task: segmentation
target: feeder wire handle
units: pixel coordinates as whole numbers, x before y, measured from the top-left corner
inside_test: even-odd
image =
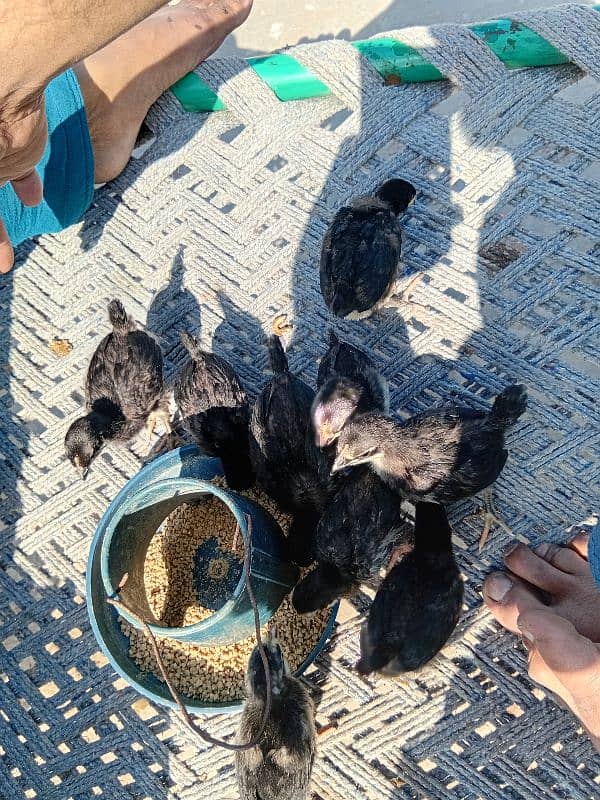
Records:
[[[250,577],[251,543],[252,539],[252,518],[246,515],[248,531],[244,557],[244,571],[247,590],[254,616],[256,639],[265,672],[266,684],[266,703],[259,732],[247,743],[235,744],[215,738],[197,724],[188,711],[171,681],[168,674],[154,635],[146,620],[130,609],[118,599],[107,597],[106,602],[115,607],[118,612],[124,612],[136,621],[149,639],[162,677],[174,701],[177,705],[184,721],[190,729],[208,743],[219,746],[231,751],[241,751],[253,748],[258,745],[262,737],[271,711],[272,699],[271,672],[270,667],[260,631],[260,617],[255,597],[252,589]],[[128,579],[128,572],[122,578],[118,586],[117,593],[124,587]]]

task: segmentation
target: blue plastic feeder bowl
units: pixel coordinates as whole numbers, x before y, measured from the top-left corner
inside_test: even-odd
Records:
[[[165,627],[156,620],[148,604],[144,587],[143,568],[148,546],[164,519],[180,504],[201,501],[208,495],[216,496],[227,506],[238,522],[243,539],[247,541],[247,515],[252,521],[251,581],[262,625],[269,621],[298,579],[298,569],[287,561],[284,535],[274,519],[253,501],[208,482],[222,474],[220,460],[203,455],[197,447],[190,445],[167,453],[145,466],[119,493],[102,517],[92,542],[87,569],[87,605],[92,627],[99,644],[115,670],[141,693],[156,703],[175,707],[167,687],[154,674],[142,671],[129,655],[129,640],[121,630],[116,609],[106,602],[106,598],[114,595],[125,572],[129,579],[120,593],[123,603],[148,621],[155,635],[205,646],[230,644],[254,635],[254,619],[242,571],[230,595],[210,617],[198,623],[180,627]],[[206,704],[200,700],[183,696],[182,700],[190,711],[198,713],[219,713],[239,710],[240,703]],[[316,657],[330,635],[335,621],[336,606],[320,642],[297,672],[302,672]],[[127,617],[133,627],[140,627],[133,618]]]

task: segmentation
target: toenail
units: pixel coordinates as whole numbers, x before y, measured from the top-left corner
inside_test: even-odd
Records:
[[[551,548],[550,544],[546,543],[542,543],[535,548],[535,553],[541,557],[541,558],[546,559],[546,558],[550,552]]]
[[[491,599],[496,602],[501,603],[507,594],[513,586],[512,581],[503,573],[493,573],[487,580],[485,584],[485,594]]]
[[[514,552],[521,544],[520,542],[516,542],[508,548],[505,552],[504,557],[506,558]]]

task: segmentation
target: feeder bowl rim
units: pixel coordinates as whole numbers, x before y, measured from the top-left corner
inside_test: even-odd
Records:
[[[123,499],[119,505],[120,521],[133,505],[139,505],[149,494],[154,496],[159,488],[166,490],[173,488],[172,498],[181,496],[184,504],[186,494],[202,494],[215,496],[223,502],[234,516],[239,526],[245,547],[247,542],[247,522],[244,514],[237,506],[234,498],[235,494],[221,488],[209,481],[191,478],[174,477],[155,481]],[[230,613],[245,587],[245,575],[243,570],[233,594],[223,606],[206,619],[190,625],[171,627],[147,623],[154,636],[164,638],[173,638],[179,640],[184,630],[186,635],[202,634],[221,622]],[[101,575],[106,597],[115,597],[119,591],[111,582],[109,566],[109,554],[111,542],[116,529],[114,519],[117,508],[112,503],[104,516],[107,517],[112,508],[112,513],[108,519],[100,521],[99,529],[104,528],[101,545]],[[140,629],[139,623],[124,610],[119,613],[136,629]],[[93,546],[90,555],[90,561],[93,554]]]

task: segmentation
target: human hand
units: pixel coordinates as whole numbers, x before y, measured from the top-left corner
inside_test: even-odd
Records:
[[[0,118],[0,187],[9,181],[22,203],[27,206],[36,206],[43,200],[43,187],[35,167],[43,155],[47,139],[47,124],[43,91],[40,91],[32,98],[11,108],[10,101],[4,103]],[[13,265],[14,257],[12,246],[2,219],[0,217],[0,273],[8,272]]]

